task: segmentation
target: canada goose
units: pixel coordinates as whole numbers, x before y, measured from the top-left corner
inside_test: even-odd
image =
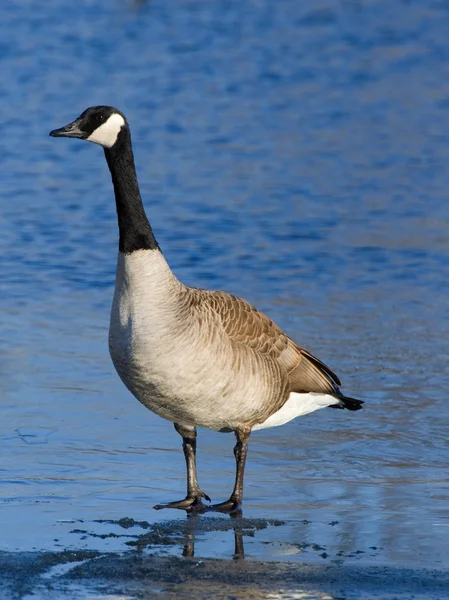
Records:
[[[228,501],[209,507],[224,512],[236,510],[242,502],[244,469],[249,435],[252,430],[281,425],[295,418],[325,407],[360,410],[362,401],[344,396],[339,389],[340,379],[323,362],[295,343],[272,321],[245,301],[222,291],[211,291],[189,287],[181,283],[171,271],[157,243],[143,207],[136,174],[128,122],[121,112],[109,106],[88,107],[73,123],[51,132],[50,136],[79,138],[102,145],[111,174],[115,193],[119,232],[119,247],[115,289],[110,320],[109,347],[113,363],[124,384],[141,403],[160,416],[173,422],[176,430],[182,437],[187,470],[187,494],[185,499],[154,507],[205,510],[202,499],[211,500],[199,487],[196,470],[196,427],[203,427],[222,432],[234,432],[237,440],[234,450],[236,465],[235,487]]]

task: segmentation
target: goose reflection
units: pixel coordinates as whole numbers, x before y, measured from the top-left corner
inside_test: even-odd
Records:
[[[187,514],[188,527],[185,532],[185,537],[182,552],[182,557],[194,557],[194,550],[196,533],[199,529],[198,524],[201,517],[198,513],[193,512]],[[234,550],[233,559],[236,560],[244,559],[243,527],[242,522],[242,510],[239,509],[230,514],[229,517],[232,523],[232,529],[234,533]]]
[[[125,529],[126,533],[118,534],[114,531],[107,533],[103,531],[97,533],[79,529],[72,532],[104,539],[111,537],[116,538],[128,538],[125,545],[139,552],[149,549],[153,551],[171,549],[170,554],[178,554],[180,548],[182,557],[195,557],[195,542],[207,542],[210,547],[209,534],[222,533],[226,535],[232,532],[234,540],[234,552],[232,556],[236,561],[245,557],[243,536],[255,537],[256,532],[272,527],[285,526],[286,522],[275,519],[253,518],[243,518],[242,510],[238,509],[230,514],[226,513],[222,517],[206,516],[196,511],[187,511],[185,518],[151,523],[147,521],[137,521],[130,517],[125,517],[116,521],[106,519],[95,520],[96,524],[118,526],[121,530]],[[137,535],[132,531],[139,527],[145,532]],[[202,547],[202,558],[210,558],[209,557]]]

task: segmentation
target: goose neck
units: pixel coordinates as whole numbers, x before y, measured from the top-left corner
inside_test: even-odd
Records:
[[[116,142],[111,148],[105,148],[105,156],[111,175],[115,194],[119,231],[119,250],[127,255],[138,250],[159,248],[144,209],[137,179],[129,129],[123,128]]]

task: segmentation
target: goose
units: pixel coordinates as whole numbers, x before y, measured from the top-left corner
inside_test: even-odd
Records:
[[[102,145],[111,176],[115,195],[119,234],[119,242],[115,287],[110,318],[109,351],[117,373],[128,390],[146,407],[161,417],[173,422],[176,431],[181,435],[187,473],[187,494],[182,500],[156,505],[155,509],[176,508],[191,511],[215,510],[225,512],[240,510],[243,498],[243,481],[250,431],[283,425],[295,418],[325,407],[356,411],[362,407],[363,401],[342,395],[339,378],[325,363],[297,344],[267,316],[242,299],[222,291],[212,291],[184,285],[172,272],[155,238],[143,205],[136,174],[129,124],[123,113],[109,105],[87,108],[74,122],[50,132],[50,136],[76,138]],[[197,426],[220,432],[234,432],[236,439],[234,450],[236,469],[234,488],[228,500],[211,506],[202,503],[211,499],[199,487],[196,466]]]

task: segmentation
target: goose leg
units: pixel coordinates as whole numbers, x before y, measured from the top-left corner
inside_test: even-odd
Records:
[[[195,427],[188,427],[174,423],[176,431],[183,437],[183,449],[186,462],[187,472],[187,494],[185,499],[164,504],[153,506],[157,510],[165,508],[175,508],[189,510],[206,510],[207,507],[202,503],[202,497],[210,502],[210,498],[199,488],[196,469],[196,439],[197,435]]]
[[[235,431],[237,442],[234,448],[234,454],[236,461],[236,476],[234,489],[229,499],[224,502],[210,506],[208,510],[212,510],[229,513],[239,510],[243,499],[243,485],[244,471],[247,454],[248,441],[250,433],[250,430],[246,429],[240,429]]]

